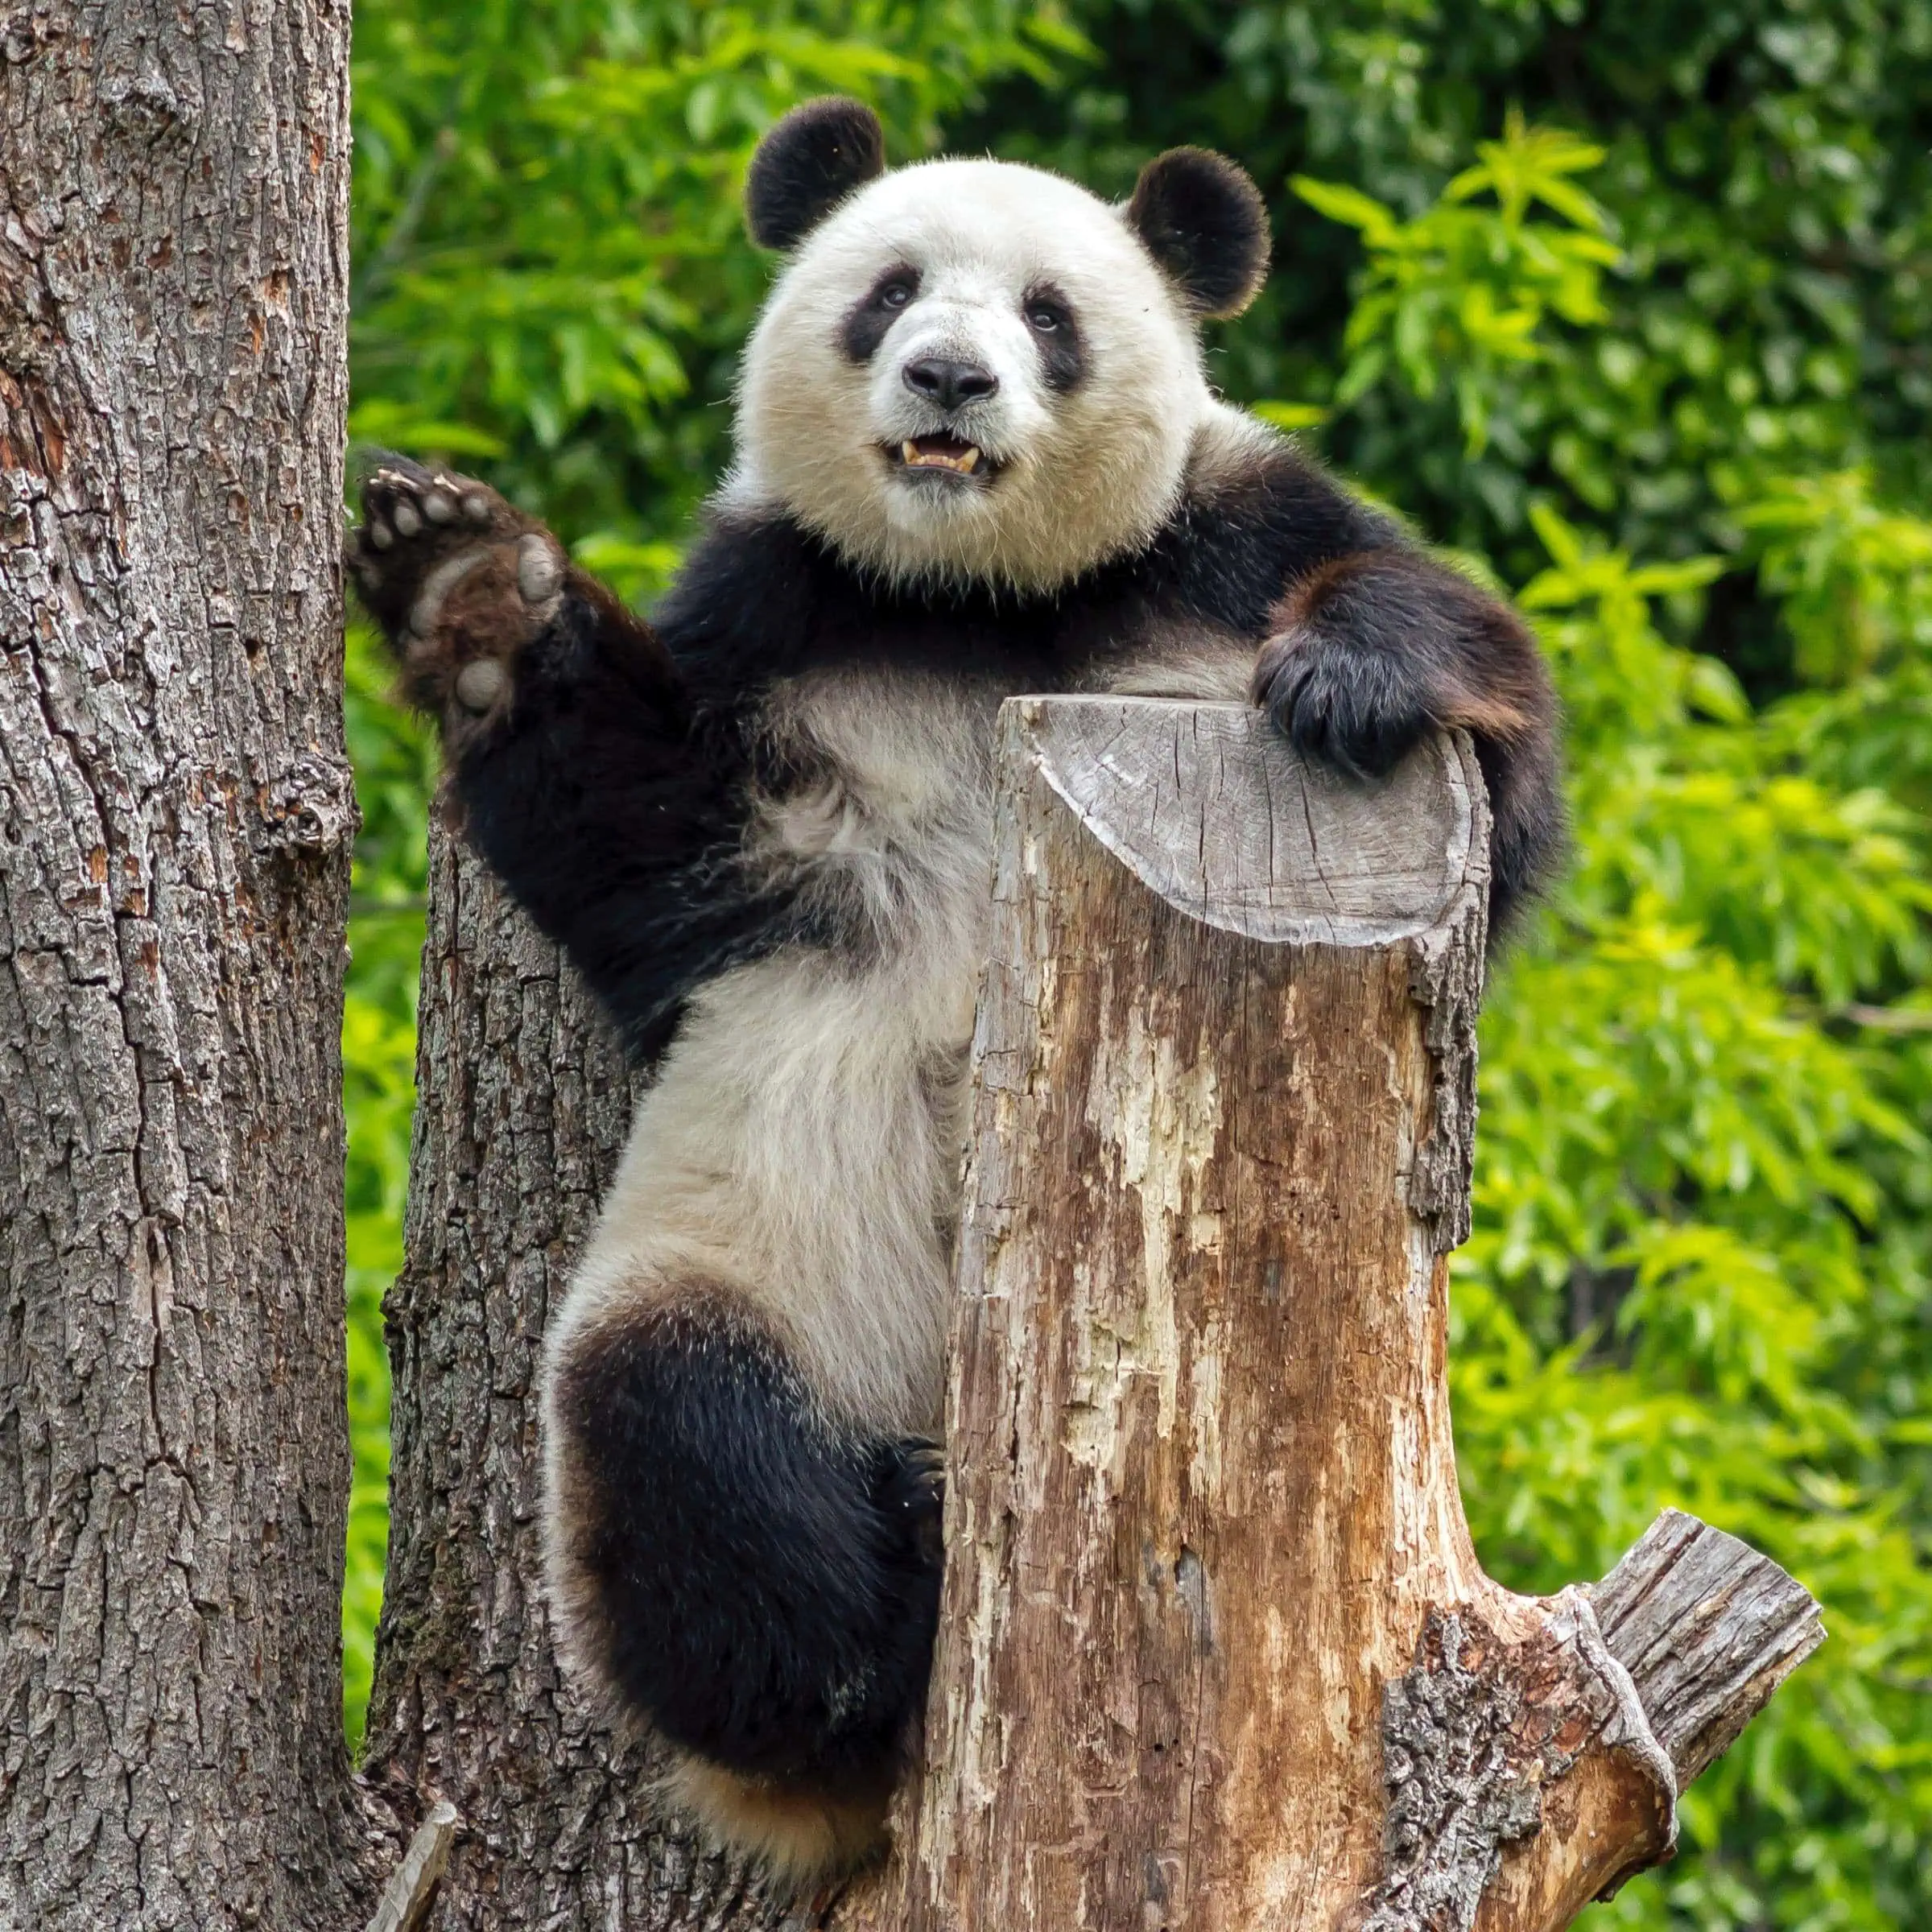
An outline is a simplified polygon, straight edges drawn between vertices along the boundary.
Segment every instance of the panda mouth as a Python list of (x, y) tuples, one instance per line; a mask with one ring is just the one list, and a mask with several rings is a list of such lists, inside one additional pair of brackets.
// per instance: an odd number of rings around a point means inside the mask
[(959, 477), (983, 483), (991, 478), (999, 466), (977, 445), (944, 433), (903, 440), (895, 448), (887, 445), (886, 454), (894, 464), (903, 472)]

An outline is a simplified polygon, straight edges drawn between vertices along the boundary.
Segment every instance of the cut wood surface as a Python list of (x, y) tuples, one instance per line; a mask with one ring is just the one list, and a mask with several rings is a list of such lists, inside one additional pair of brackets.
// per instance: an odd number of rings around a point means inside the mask
[(1817, 1603), (1788, 1573), (1738, 1539), (1674, 1509), (1666, 1511), (1590, 1596), (1607, 1648), (1633, 1676), (1652, 1730), (1673, 1763), (1681, 1790), (1724, 1752), (1782, 1681), (1823, 1642), (1825, 1635)]
[(1670, 1850), (1677, 1791), (1817, 1641), (1814, 1605), (1773, 1565), (1686, 1518), (1667, 1518), (1599, 1590), (1519, 1599), (1482, 1575), (1457, 1491), (1445, 1377), (1448, 1249), (1465, 1233), (1486, 888), (1487, 808), (1467, 745), (1429, 744), (1387, 784), (1362, 787), (1303, 769), (1257, 715), (1240, 708), (1060, 698), (1013, 701), (1001, 718), (993, 947), (979, 1014), (949, 1395), (947, 1575), (921, 1789), (902, 1806), (902, 1859), (845, 1902), (844, 1925), (923, 1931), (1417, 1931), (1554, 1932), (1600, 1889)]

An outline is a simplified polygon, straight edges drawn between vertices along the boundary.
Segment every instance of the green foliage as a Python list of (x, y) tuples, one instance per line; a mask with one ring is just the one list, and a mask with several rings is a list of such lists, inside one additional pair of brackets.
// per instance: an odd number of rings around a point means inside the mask
[[(1925, 819), (1932, 791), (1932, 0), (1741, 0), (1713, 11), (1620, 0), (1586, 17), (1573, 0), (1361, 0), (1211, 8), (1195, 0), (1069, 0), (1066, 14), (993, 0), (750, 10), (620, 0), (468, 1), (430, 15), (369, 0), (357, 18), (356, 430), (481, 469), (555, 522), (581, 557), (636, 596), (660, 586), (722, 455), (733, 355), (766, 279), (738, 229), (735, 189), (756, 133), (794, 98), (836, 86), (875, 101), (901, 158), (947, 142), (1047, 162), (1117, 194), (1158, 147), (1204, 141), (1243, 159), (1274, 208), (1278, 270), (1264, 299), (1214, 345), (1224, 385), (1323, 445), (1365, 489), (1514, 590), (1542, 630), (1569, 713), (1574, 849), (1569, 876), (1500, 972), (1487, 1009), (1475, 1235), (1456, 1261), (1453, 1377), (1466, 1499), (1488, 1567), (1524, 1588), (1600, 1574), (1666, 1502), (1730, 1526), (1789, 1564), (1824, 1599), (1831, 1643), (1686, 1802), (1684, 1854), (1596, 1913), (1599, 1926), (1834, 1932), (1932, 1923), (1932, 881)], [(353, 1732), (379, 1584), (386, 1410), (376, 1298), (398, 1260), (429, 748), (388, 708), (361, 636), (350, 650), (351, 735), (368, 824), (358, 852), (349, 1014), (351, 1364), (357, 1464), (345, 1624)]]
[[(1601, 162), (1604, 151), (1558, 130), (1528, 128), (1513, 114), (1501, 141), (1478, 143), (1479, 163), (1452, 179), (1437, 202), (1410, 222), (1356, 188), (1296, 176), (1294, 191), (1319, 213), (1360, 229), (1368, 252), (1368, 266), (1343, 338), (1347, 359), (1333, 397), (1336, 409), (1348, 408), (1393, 373), (1418, 399), (1432, 401), (1447, 374), (1453, 385), (1468, 456), (1480, 456), (1487, 445), (1491, 415), (1515, 365), (1548, 359), (1550, 351), (1538, 332), (1547, 313), (1582, 326), (1608, 320), (1600, 290), (1604, 267), (1618, 261), (1620, 250), (1603, 238), (1603, 213), (1568, 178)], [(1526, 219), (1538, 202), (1566, 218), (1557, 225)], [(1468, 205), (1480, 193), (1495, 196), (1495, 210)]]

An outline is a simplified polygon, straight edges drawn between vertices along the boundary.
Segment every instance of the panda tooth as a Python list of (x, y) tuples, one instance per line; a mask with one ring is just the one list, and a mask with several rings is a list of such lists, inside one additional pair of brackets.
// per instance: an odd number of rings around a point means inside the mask
[(920, 460), (919, 453), (914, 441), (908, 440), (902, 442), (902, 460), (909, 465), (916, 464)]
[(975, 468), (980, 452), (976, 446), (968, 446), (963, 454), (956, 461), (956, 468), (963, 473), (968, 473)]

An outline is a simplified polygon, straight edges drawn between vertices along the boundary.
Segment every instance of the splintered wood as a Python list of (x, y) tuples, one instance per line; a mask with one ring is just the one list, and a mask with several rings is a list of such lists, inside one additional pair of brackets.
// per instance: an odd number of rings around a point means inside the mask
[(1481, 1574), (1459, 1505), (1445, 1378), (1448, 1249), (1466, 1232), (1488, 835), (1480, 778), (1465, 742), (1427, 744), (1385, 785), (1359, 787), (1306, 766), (1248, 709), (1105, 699), (1014, 700), (1002, 716), (993, 945), (979, 1012), (950, 1387), (946, 1587), (921, 1789), (902, 1806), (902, 1855), (891, 1873), (847, 1901), (843, 1922), (924, 1932), (1546, 1932), (1674, 1843), (1675, 1795), (1818, 1640), (1814, 1604), (1773, 1564), (1685, 1517), (1668, 1518), (1598, 1591), (1518, 1599)]

